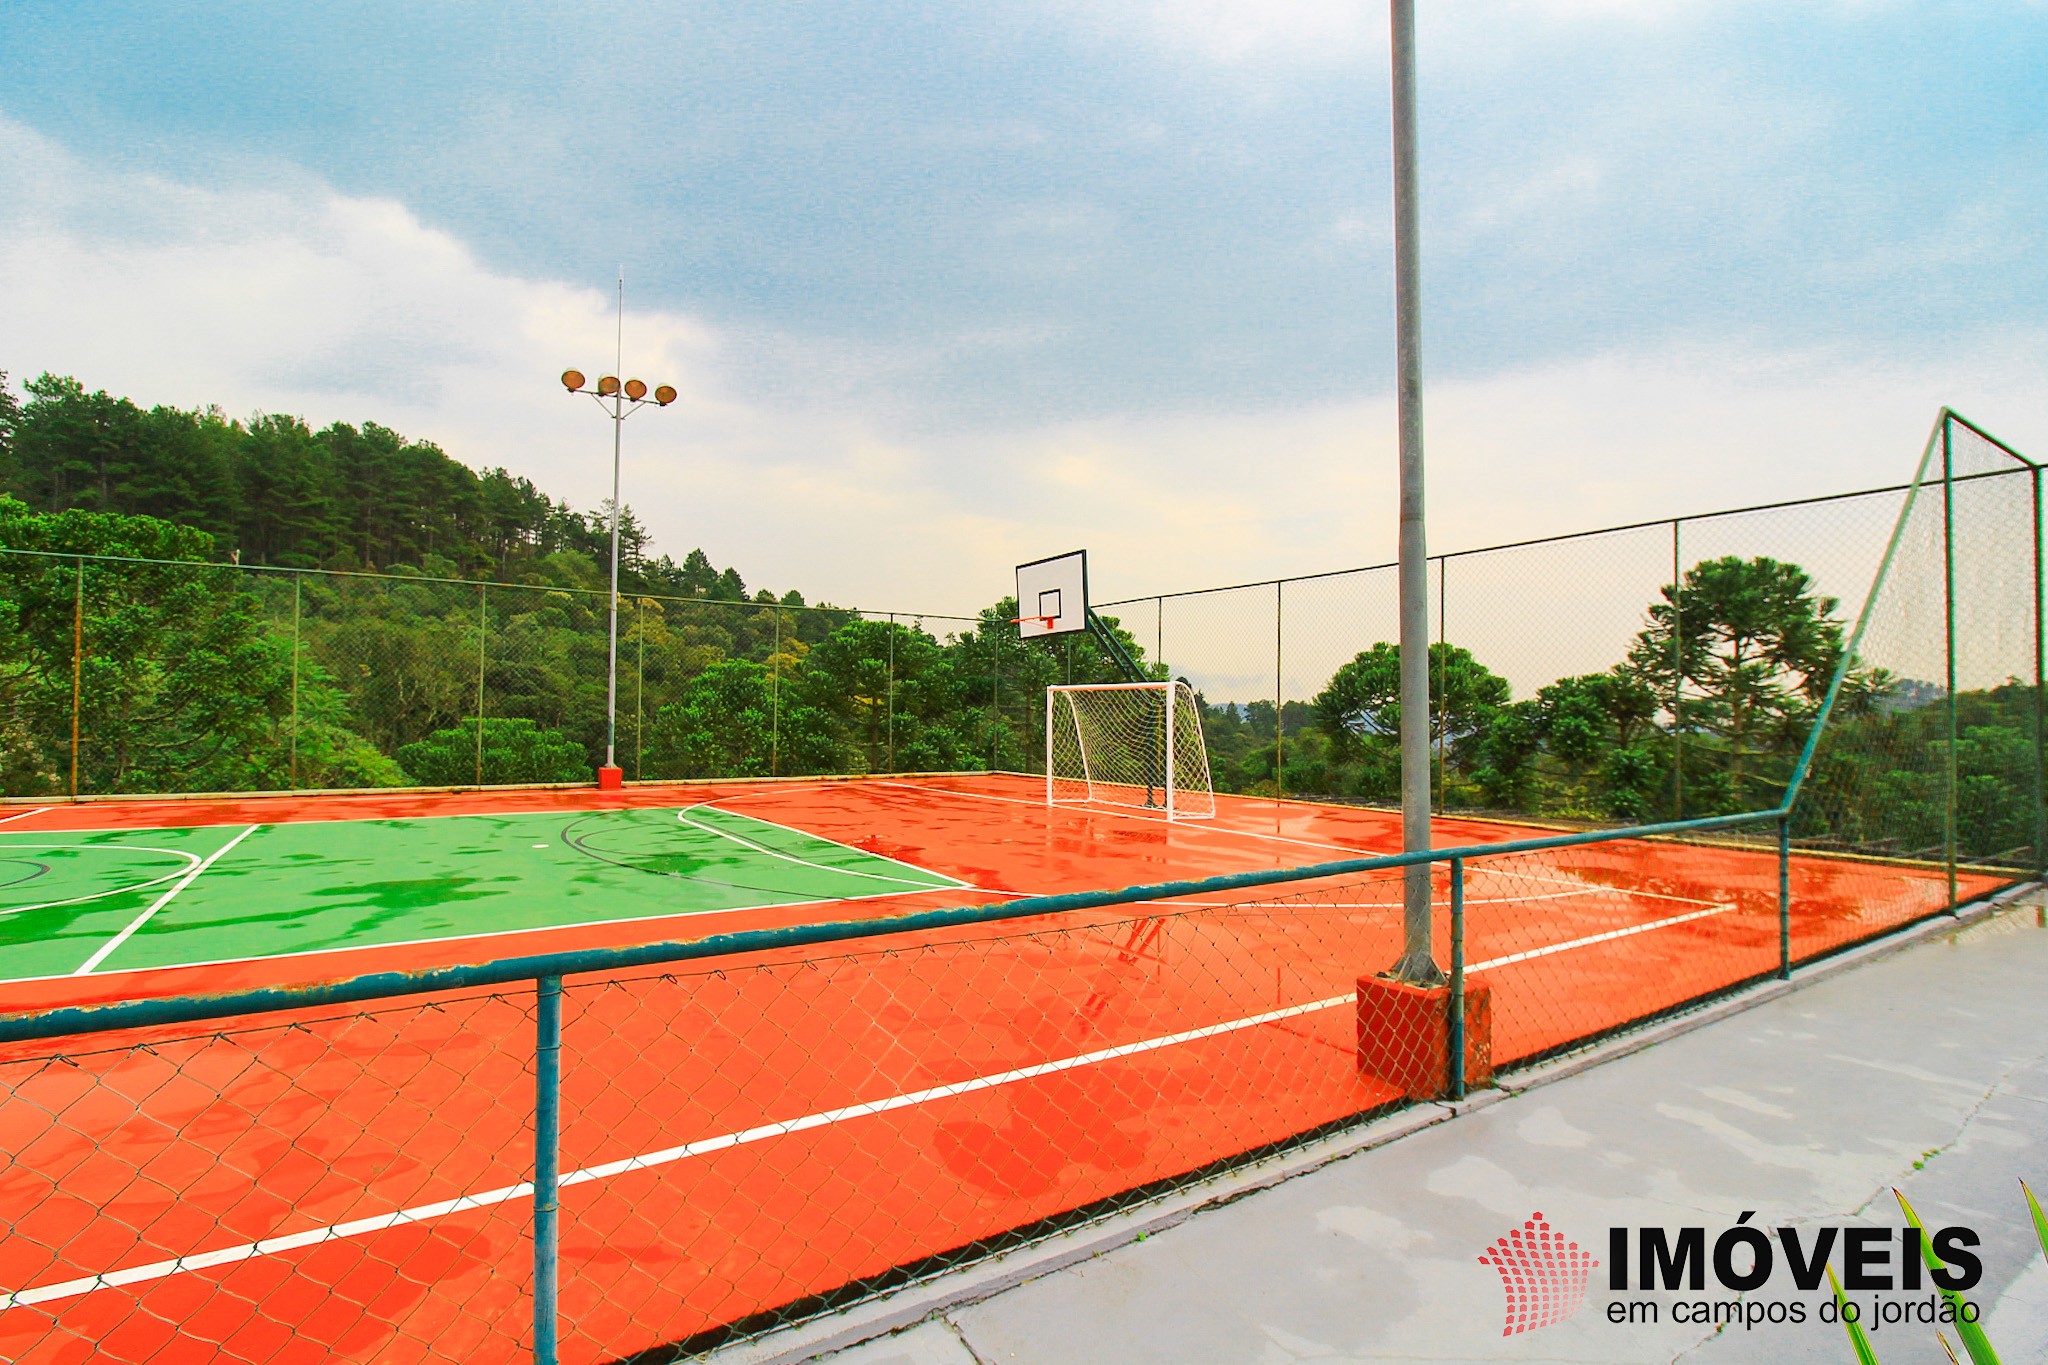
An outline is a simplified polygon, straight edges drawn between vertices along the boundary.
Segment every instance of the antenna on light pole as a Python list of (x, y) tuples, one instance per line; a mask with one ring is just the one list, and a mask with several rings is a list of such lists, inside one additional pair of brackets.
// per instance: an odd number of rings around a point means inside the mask
[[(1403, 853), (1426, 851), (1432, 845), (1427, 552), (1425, 524), (1414, 11), (1414, 0), (1390, 0), (1392, 39), (1392, 105), (1399, 452), (1399, 696)], [(1410, 983), (1435, 986), (1445, 980), (1434, 959), (1431, 944), (1432, 865), (1422, 861), (1404, 868), (1404, 949), (1391, 974)]]
[[(589, 393), (607, 413), (614, 425), (613, 477), (610, 516), (610, 574), (605, 764), (597, 771), (600, 789), (616, 789), (622, 785), (623, 773), (616, 761), (617, 665), (621, 505), (621, 465), (623, 421), (647, 403), (666, 408), (678, 398), (676, 388), (665, 383), (655, 388), (650, 399), (647, 384), (636, 378), (620, 379), (617, 372), (599, 377), (593, 390), (586, 388), (586, 375), (574, 368), (564, 372), (560, 379), (568, 393)], [(618, 276), (617, 330), (615, 336), (615, 371), (623, 371), (623, 267)]]

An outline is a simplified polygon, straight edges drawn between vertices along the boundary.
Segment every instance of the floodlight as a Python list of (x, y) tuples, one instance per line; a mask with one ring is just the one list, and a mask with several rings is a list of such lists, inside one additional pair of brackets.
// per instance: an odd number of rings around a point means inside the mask
[(620, 388), (620, 382), (615, 376), (604, 376), (599, 379), (597, 386), (597, 392), (602, 396), (608, 397), (617, 394)]
[(585, 382), (585, 376), (579, 370), (571, 369), (564, 372), (561, 378), (566, 389), (572, 393), (581, 391)]
[(636, 378), (627, 380), (624, 387), (625, 394), (629, 399), (637, 402), (644, 398), (647, 392), (647, 387), (644, 382)]
[(671, 385), (661, 385), (655, 389), (654, 394), (657, 404), (664, 407), (675, 401), (677, 397), (677, 390)]

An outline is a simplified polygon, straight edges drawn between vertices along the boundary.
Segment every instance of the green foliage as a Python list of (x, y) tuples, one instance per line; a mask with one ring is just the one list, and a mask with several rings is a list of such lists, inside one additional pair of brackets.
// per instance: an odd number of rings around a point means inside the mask
[(1669, 769), (1668, 760), (1660, 763), (1669, 748), (1655, 724), (1661, 706), (1657, 695), (1641, 676), (1622, 665), (1603, 673), (1564, 678), (1538, 690), (1534, 700), (1534, 725), (1548, 763), (1548, 804), (1563, 813), (1636, 821), (1651, 817)]
[(1519, 808), (1529, 803), (1543, 741), (1541, 708), (1527, 701), (1495, 707), (1485, 718), (1469, 748), (1476, 764), (1470, 776), (1486, 806), (1502, 809)]
[[(560, 581), (551, 557), (571, 551), (591, 563), (609, 562), (610, 507), (581, 514), (500, 468), (475, 473), (428, 442), (412, 440), (377, 423), (335, 423), (316, 432), (296, 417), (268, 413), (239, 423), (213, 409), (190, 411), (163, 406), (146, 409), (70, 378), (44, 374), (27, 384), (28, 403), (19, 403), (0, 372), (0, 491), (46, 513), (76, 510), (154, 517), (209, 534), (209, 556), (248, 564), (349, 569), (425, 564), (430, 557), (442, 560), (450, 576)], [(647, 535), (629, 507), (620, 509), (622, 585), (626, 590), (739, 601), (746, 587), (734, 569), (718, 570), (697, 550), (682, 563), (647, 557)]]
[(1880, 1365), (1865, 1331), (1855, 1316), (1855, 1311), (1847, 1299), (1831, 1265), (1826, 1273), (1835, 1302), (1838, 1318), (1844, 1327), (1859, 1365)]
[(836, 770), (839, 754), (828, 715), (792, 692), (786, 694), (768, 669), (751, 661), (727, 659), (713, 664), (685, 686), (679, 699), (663, 707), (654, 721), (648, 758), (664, 774), (683, 778), (740, 777), (826, 773)]
[[(0, 498), (0, 549), (35, 552), (0, 555), (0, 770), (11, 793), (32, 794), (69, 789), (73, 699), (76, 703), (80, 791), (256, 790), (293, 786), (293, 661), (289, 645), (268, 631), (262, 604), (233, 570), (204, 563), (212, 547), (207, 533), (148, 518), (77, 510), (41, 515), (10, 499)], [(301, 706), (330, 729), (307, 747), (315, 774), (373, 780), (385, 770), (354, 747), (340, 723), (342, 701), (322, 675), (304, 674), (297, 680)], [(109, 554), (134, 557), (127, 563), (82, 557)]]
[[(1955, 1316), (1954, 1326), (1974, 1365), (1999, 1365), (1999, 1358), (1968, 1305), (1957, 1291), (1936, 1285), (1937, 1289)], [(1909, 1225), (1922, 1233), (1919, 1244), (1922, 1259), (1928, 1271), (1939, 1273), (1946, 1269), (1940, 1257), (1936, 1254), (1917, 1214), (1902, 1192), (1894, 1188), (1893, 1193)]]
[[(1446, 787), (1512, 792), (1522, 785), (1533, 750), (1526, 712), (1503, 714), (1510, 701), (1510, 686), (1460, 646), (1438, 643), (1429, 647), (1430, 740), (1443, 765)], [(1400, 704), (1400, 646), (1381, 641), (1338, 668), (1312, 705), (1317, 727), (1329, 742), (1329, 755), (1337, 769), (1332, 778), (1349, 794), (1382, 801), (1398, 795)], [(1497, 724), (1502, 733), (1488, 742)]]
[(804, 698), (837, 723), (840, 737), (857, 770), (869, 772), (943, 770), (961, 766), (968, 749), (954, 723), (961, 691), (950, 661), (936, 639), (920, 629), (898, 623), (866, 620), (848, 623), (809, 651), (802, 677)]
[(2044, 1214), (2041, 1204), (2025, 1180), (2021, 1178), (2020, 1182), (2025, 1201), (2028, 1207), (2031, 1222), (2044, 1257), (2048, 1259), (2048, 1214)]
[[(1795, 832), (1801, 839), (1828, 840), (1867, 851), (1913, 856), (1935, 856), (1945, 847), (1948, 812), (1948, 772), (1951, 759), (1946, 701), (1938, 696), (1914, 703), (1926, 690), (1896, 684), (1889, 695), (1861, 713), (1835, 717), (1816, 753), (1806, 799), (1801, 800)], [(2037, 699), (2032, 685), (2010, 680), (1997, 688), (1959, 693), (1956, 699), (1957, 742), (1952, 746), (1956, 775), (1955, 807), (1959, 853), (1966, 859), (1995, 859), (2032, 846), (2035, 837)]]
[(525, 718), (466, 718), (457, 726), (438, 730), (398, 751), (398, 762), (417, 784), (434, 786), (485, 785), (589, 781), (593, 775), (584, 750), (557, 731), (543, 729)]
[[(1369, 739), (1398, 737), (1400, 722), (1400, 646), (1381, 641), (1338, 668), (1327, 686), (1313, 701), (1317, 720), (1341, 753)], [(1429, 648), (1429, 732), (1433, 744), (1442, 744), (1447, 736), (1455, 743), (1475, 737), (1496, 709), (1509, 701), (1509, 684), (1476, 661), (1468, 649), (1438, 642)]]
[(1844, 637), (1835, 599), (1816, 595), (1810, 577), (1799, 566), (1763, 557), (1724, 557), (1696, 564), (1649, 609), (1649, 623), (1638, 636), (1625, 668), (1657, 698), (1672, 697), (1675, 674), (1685, 692), (1678, 728), (1713, 740), (1697, 752), (1715, 765), (1714, 782), (1695, 785), (1689, 773), (1686, 806), (1692, 815), (1767, 808), (1781, 799), (1791, 766), (1840, 662)]
[[(1333, 763), (1329, 741), (1317, 727), (1314, 709), (1308, 702), (1287, 701), (1279, 718), (1285, 724), (1280, 744), (1275, 743), (1275, 707), (1269, 699), (1242, 703), (1204, 704), (1204, 737), (1210, 751), (1212, 771), (1218, 790), (1265, 794), (1333, 791)], [(1275, 781), (1276, 749), (1283, 769)]]
[[(489, 780), (582, 780), (605, 752), (609, 507), (582, 515), (499, 469), (477, 473), (390, 428), (149, 408), (45, 374), (18, 401), (0, 374), (0, 494), (0, 548), (44, 553), (0, 554), (0, 792), (49, 794), (70, 786), (75, 623), (80, 787), (91, 792), (476, 782), (476, 719), (482, 715)], [(1007, 596), (950, 635), (755, 588), (701, 552), (656, 557), (632, 509), (621, 507), (617, 749), (630, 778), (983, 768), (1033, 772), (1043, 760), (1045, 688), (1123, 677), (1091, 634), (1021, 641)], [(1444, 807), (1627, 822), (1769, 807), (1779, 801), (1846, 647), (1838, 608), (1795, 563), (1729, 556), (1699, 562), (1658, 592), (1627, 655), (1605, 671), (1558, 679), (1524, 699), (1466, 647), (1440, 642), (1430, 649), (1430, 728)], [(1952, 804), (1963, 857), (2009, 860), (2037, 841), (2039, 699), (2019, 680), (1949, 698), (1935, 685), (1861, 668), (1846, 672), (1796, 817), (1799, 838), (1914, 857), (1944, 850)], [(1382, 641), (1340, 666), (1311, 701), (1202, 699), (1205, 737), (1219, 789), (1388, 802), (1398, 800), (1399, 649)], [(1148, 678), (1167, 675), (1112, 618), (1105, 622)]]

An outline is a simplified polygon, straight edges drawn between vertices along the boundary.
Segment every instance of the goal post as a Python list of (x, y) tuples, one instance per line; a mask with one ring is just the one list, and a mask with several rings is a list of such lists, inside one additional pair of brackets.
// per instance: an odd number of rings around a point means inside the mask
[(1049, 806), (1099, 804), (1160, 811), (1169, 819), (1197, 819), (1214, 817), (1215, 801), (1198, 700), (1189, 683), (1172, 681), (1056, 686), (1047, 689), (1046, 740), (1046, 801)]

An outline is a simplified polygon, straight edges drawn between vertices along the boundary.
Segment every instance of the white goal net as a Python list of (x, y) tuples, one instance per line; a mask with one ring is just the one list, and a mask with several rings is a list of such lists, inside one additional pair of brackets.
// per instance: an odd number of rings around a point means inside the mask
[(1153, 810), (1175, 819), (1213, 817), (1215, 802), (1199, 707), (1193, 689), (1183, 681), (1055, 686), (1047, 691), (1047, 804), (1103, 804)]

